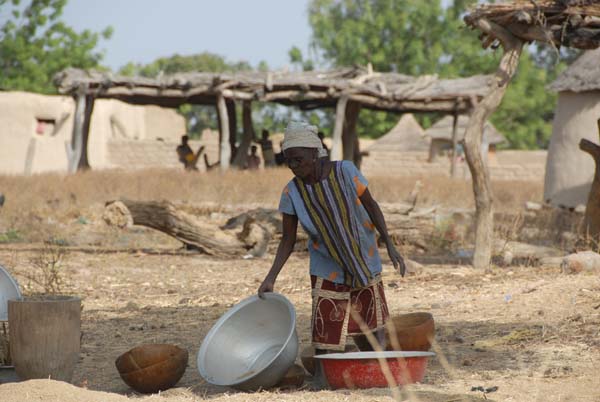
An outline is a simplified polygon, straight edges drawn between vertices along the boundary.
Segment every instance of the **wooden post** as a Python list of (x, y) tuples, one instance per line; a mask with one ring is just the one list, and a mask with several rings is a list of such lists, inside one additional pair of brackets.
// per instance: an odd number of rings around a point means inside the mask
[(91, 119), (95, 102), (94, 96), (88, 95), (86, 99), (83, 125), (82, 130), (82, 136), (81, 157), (80, 157), (77, 169), (80, 170), (86, 170), (90, 168), (88, 157), (88, 144)]
[(355, 102), (349, 101), (346, 108), (345, 115), (345, 123), (343, 126), (342, 138), (343, 150), (343, 159), (348, 160), (352, 160), (356, 163), (356, 146), (358, 142), (357, 139), (356, 125), (360, 108), (360, 104)]
[(68, 161), (68, 169), (69, 173), (76, 173), (82, 153), (83, 139), (83, 134), (85, 115), (86, 103), (85, 88), (80, 88), (75, 98), (76, 103), (73, 128), (71, 142), (70, 144), (66, 144), (66, 149)]
[(481, 30), (491, 36), (498, 38), (502, 45), (504, 50), (499, 66), (495, 74), (495, 84), (492, 88), (474, 108), (467, 125), (464, 141), (465, 154), (471, 174), (476, 208), (476, 229), (475, 250), (473, 260), (473, 267), (481, 269), (487, 269), (490, 263), (493, 244), (493, 216), (492, 193), (488, 168), (484, 162), (481, 153), (482, 136), (485, 122), (500, 104), (509, 83), (516, 71), (523, 46), (523, 42), (515, 37), (508, 31), (494, 23), (481, 18), (477, 23)]
[[(585, 228), (586, 232), (593, 240), (598, 241), (600, 240), (600, 146), (586, 139), (582, 139), (578, 147), (583, 151), (591, 155), (595, 162), (595, 172), (587, 203), (585, 217)], [(599, 138), (600, 136), (600, 119), (598, 119), (598, 126)]]
[(334, 129), (332, 142), (332, 146), (330, 158), (332, 160), (343, 160), (343, 151), (342, 136), (343, 130), (346, 111), (346, 106), (348, 102), (348, 95), (343, 95), (337, 100), (336, 111), (336, 116)]
[(236, 145), (237, 139), (237, 125), (236, 104), (233, 99), (226, 99), (226, 103), (228, 119), (229, 123), (229, 133), (231, 154), (230, 159), (231, 163), (235, 157), (237, 149)]
[[(26, 153), (24, 172), (25, 175), (30, 175), (32, 172), (33, 165), (33, 161), (35, 156), (36, 145), (38, 140), (35, 137), (31, 137), (29, 141)], [(68, 151), (68, 147), (67, 145), (67, 149)]]
[(452, 178), (456, 177), (457, 149), (458, 144), (457, 143), (457, 134), (458, 114), (455, 110), (453, 117), (452, 140), (452, 151), (451, 155), (452, 159), (451, 158), (450, 175)]
[(219, 119), (220, 137), (220, 166), (222, 171), (228, 170), (230, 165), (231, 149), (230, 143), (229, 122), (227, 108), (225, 98), (220, 92), (217, 97), (217, 114)]
[(243, 129), (242, 140), (238, 148), (235, 156), (233, 162), (234, 165), (241, 168), (245, 165), (248, 153), (248, 150), (255, 136), (252, 119), (252, 114), (251, 101), (243, 101), (242, 106), (242, 121)]

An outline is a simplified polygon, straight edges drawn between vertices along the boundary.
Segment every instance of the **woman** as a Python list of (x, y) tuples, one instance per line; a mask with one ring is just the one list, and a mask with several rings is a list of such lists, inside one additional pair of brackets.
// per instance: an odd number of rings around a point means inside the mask
[(318, 136), (316, 127), (302, 122), (291, 122), (286, 129), (282, 146), (287, 164), (295, 176), (284, 189), (281, 198), (279, 208), (283, 215), (283, 236), (278, 248), (273, 265), (258, 291), (259, 295), (273, 291), (275, 280), (294, 248), (298, 221), (309, 236), (310, 269), (313, 307), (311, 328), (313, 345), (318, 353), (329, 351), (341, 351), (345, 349), (347, 335), (358, 335), (362, 333), (359, 325), (365, 325), (371, 330), (375, 330), (379, 341), (383, 341), (383, 329), (388, 313), (381, 276), (381, 262), (377, 249), (375, 228), (386, 245), (389, 256), (394, 266), (404, 276), (405, 264), (389, 237), (383, 215), (377, 203), (371, 196), (366, 180), (351, 161), (329, 161)]

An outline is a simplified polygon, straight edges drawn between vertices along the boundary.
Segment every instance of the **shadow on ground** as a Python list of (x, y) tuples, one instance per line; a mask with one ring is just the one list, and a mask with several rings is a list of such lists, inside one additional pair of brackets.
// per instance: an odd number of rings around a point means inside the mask
[[(196, 367), (196, 355), (202, 340), (215, 321), (232, 306), (215, 303), (210, 306), (183, 305), (176, 307), (149, 307), (139, 308), (133, 305), (117, 310), (84, 310), (82, 351), (73, 383), (77, 385), (84, 384), (91, 389), (126, 394), (134, 393), (121, 380), (114, 365), (115, 358), (131, 348), (146, 343), (171, 343), (187, 349), (189, 353), (188, 368), (177, 386), (187, 388), (198, 396), (209, 397), (237, 391), (231, 389), (213, 386), (205, 382), (200, 376)], [(528, 343), (537, 341), (540, 336), (540, 327), (534, 324), (529, 325), (505, 323), (455, 321), (438, 327), (436, 333), (437, 345), (451, 367), (450, 371), (440, 363), (439, 356), (431, 360), (424, 382), (433, 386), (444, 384), (456, 376), (467, 378), (476, 373), (507, 370), (518, 364), (538, 365), (539, 361), (533, 349), (526, 347)], [(481, 392), (477, 396), (469, 389), (465, 389), (465, 394), (452, 396), (431, 391), (418, 391), (418, 399), (425, 401), (469, 401), (481, 400)], [(310, 317), (300, 314), (297, 320), (299, 333), (307, 334), (310, 324)], [(310, 380), (304, 390), (310, 392)], [(380, 390), (384, 395), (390, 395), (388, 390)], [(307, 344), (306, 334), (300, 342)]]

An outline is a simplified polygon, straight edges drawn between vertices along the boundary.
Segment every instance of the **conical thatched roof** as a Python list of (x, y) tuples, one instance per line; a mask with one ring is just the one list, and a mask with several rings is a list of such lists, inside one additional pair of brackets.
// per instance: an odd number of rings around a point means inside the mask
[(394, 127), (386, 134), (380, 138), (369, 147), (369, 152), (374, 151), (392, 151), (396, 152), (417, 151), (426, 151), (429, 149), (430, 139), (425, 136), (425, 132), (416, 120), (413, 115), (409, 113), (402, 116)]
[(550, 89), (554, 90), (558, 92), (565, 91), (581, 92), (585, 91), (600, 90), (600, 49), (589, 51), (584, 53), (579, 57), (550, 85)]
[[(424, 133), (433, 140), (443, 140), (452, 141), (452, 133), (454, 116), (446, 116), (438, 121), (428, 129)], [(484, 127), (484, 140), (493, 145), (505, 142), (506, 138), (487, 120)], [(460, 115), (457, 124), (457, 141), (461, 141), (464, 137), (465, 132), (469, 119), (469, 117), (465, 115)]]

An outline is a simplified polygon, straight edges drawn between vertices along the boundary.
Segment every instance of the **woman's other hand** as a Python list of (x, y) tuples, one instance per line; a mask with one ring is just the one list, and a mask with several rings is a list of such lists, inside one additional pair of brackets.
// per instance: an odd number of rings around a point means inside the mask
[(258, 295), (260, 298), (264, 298), (264, 293), (273, 292), (274, 287), (274, 283), (275, 281), (269, 278), (265, 278), (265, 279), (262, 283), (258, 289)]
[(403, 258), (392, 243), (388, 241), (387, 247), (389, 258), (390, 258), (395, 269), (400, 273), (403, 278), (406, 272), (406, 266)]

